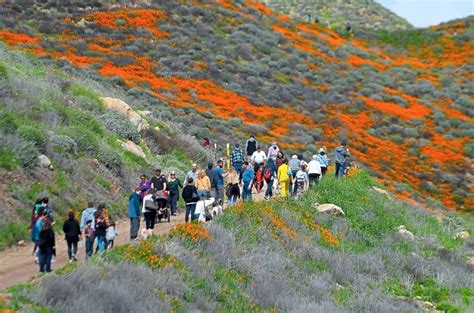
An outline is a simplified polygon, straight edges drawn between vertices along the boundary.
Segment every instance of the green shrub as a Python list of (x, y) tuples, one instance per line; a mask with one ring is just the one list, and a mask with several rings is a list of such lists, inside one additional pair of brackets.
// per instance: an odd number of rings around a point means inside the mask
[(35, 168), (38, 164), (38, 160), (39, 152), (38, 150), (32, 142), (26, 141), (15, 147), (15, 151), (16, 159), (24, 168), (31, 169)]
[(66, 131), (66, 135), (70, 137), (75, 141), (77, 145), (78, 153), (82, 153), (90, 155), (95, 156), (99, 150), (99, 139), (98, 135), (93, 132), (85, 127), (77, 126), (73, 126)]
[(102, 121), (106, 128), (111, 131), (111, 132), (124, 138), (132, 141), (136, 143), (140, 143), (140, 135), (135, 126), (131, 124), (127, 117), (117, 112), (113, 111), (109, 111), (101, 116)]
[(105, 147), (101, 147), (98, 152), (96, 158), (97, 156), (97, 160), (109, 169), (115, 174), (119, 174), (121, 169), (122, 163), (122, 161), (120, 155), (116, 152), (110, 149)]
[(3, 147), (5, 148), (0, 148), (0, 166), (9, 171), (13, 170), (19, 167), (20, 163), (15, 159), (15, 151), (10, 147)]
[(48, 139), (47, 138), (46, 134), (37, 126), (33, 126), (25, 125), (26, 126), (21, 126), (18, 130), (19, 133), (22, 138), (34, 144), (35, 147), (41, 151), (44, 151), (46, 147)]
[(50, 142), (53, 147), (59, 148), (66, 152), (73, 153), (75, 153), (77, 149), (77, 144), (71, 137), (64, 135), (54, 135), (50, 137)]
[(0, 77), (6, 77), (7, 75), (7, 69), (5, 65), (0, 63)]
[(77, 101), (82, 108), (88, 111), (97, 113), (101, 113), (104, 111), (104, 107), (103, 103), (98, 94), (89, 89), (79, 85), (74, 84), (71, 88), (71, 93), (75, 96)]
[(7, 247), (12, 245), (20, 240), (28, 237), (28, 223), (24, 222), (13, 221), (6, 224), (0, 224), (0, 250)]
[(18, 127), (17, 119), (15, 117), (12, 113), (8, 112), (2, 112), (0, 115), (0, 128), (4, 130), (5, 133), (9, 133), (10, 134), (15, 133), (15, 131)]

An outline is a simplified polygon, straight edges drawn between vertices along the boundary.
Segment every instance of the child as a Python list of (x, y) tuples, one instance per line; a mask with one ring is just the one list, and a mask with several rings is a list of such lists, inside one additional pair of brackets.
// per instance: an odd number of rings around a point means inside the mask
[(257, 171), (255, 177), (255, 186), (258, 194), (259, 193), (263, 187), (264, 183), (263, 170), (262, 166), (260, 166)]
[(307, 189), (309, 184), (309, 179), (308, 175), (306, 171), (306, 165), (303, 164), (296, 174), (295, 181), (295, 195), (299, 196), (303, 194)]
[(110, 221), (109, 226), (107, 229), (106, 233), (107, 247), (108, 248), (113, 248), (114, 244), (114, 240), (117, 234), (115, 228), (115, 223), (114, 221)]
[(84, 233), (86, 242), (85, 247), (86, 255), (86, 259), (90, 257), (91, 256), (93, 251), (94, 235), (94, 230), (92, 227), (92, 221), (90, 218), (88, 221), (87, 219), (86, 225), (84, 229)]

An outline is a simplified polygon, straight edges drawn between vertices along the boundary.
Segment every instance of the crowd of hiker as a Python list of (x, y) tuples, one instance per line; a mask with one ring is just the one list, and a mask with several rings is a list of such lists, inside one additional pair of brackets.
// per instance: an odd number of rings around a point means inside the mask
[[(253, 135), (249, 137), (243, 149), (238, 142), (228, 154), (227, 160), (219, 159), (216, 163), (208, 162), (206, 169), (200, 169), (197, 164), (193, 163), (183, 179), (178, 178), (176, 172), (172, 171), (166, 176), (160, 167), (156, 168), (153, 176), (142, 175), (128, 200), (128, 216), (130, 220), (130, 241), (152, 236), (156, 223), (180, 214), (178, 203), (181, 196), (185, 206), (183, 211), (185, 223), (198, 219), (202, 221), (212, 219), (212, 215), (207, 208), (211, 205), (216, 208), (215, 213), (240, 202), (252, 200), (252, 195), (262, 193), (265, 200), (278, 196), (282, 197), (299, 196), (319, 182), (327, 173), (332, 160), (328, 157), (326, 147), (321, 147), (308, 163), (301, 155), (293, 155), (288, 158), (276, 142), (270, 144), (266, 153)], [(86, 259), (96, 253), (102, 253), (108, 249), (113, 248), (114, 240), (117, 235), (114, 222), (109, 217), (106, 203), (101, 203), (96, 207), (89, 201), (87, 208), (82, 211), (79, 222), (75, 216), (75, 212), (71, 211), (63, 225), (63, 229), (70, 263), (77, 260), (78, 246), (84, 241)], [(33, 209), (30, 227), (34, 248), (33, 254), (41, 272), (49, 272), (56, 252), (55, 238), (53, 229), (54, 221), (48, 198), (42, 198), (36, 201)], [(337, 179), (347, 174), (350, 153), (344, 141), (334, 151), (334, 172)], [(140, 234), (140, 222), (143, 217), (144, 227)], [(210, 148), (210, 142), (206, 139), (205, 144)]]

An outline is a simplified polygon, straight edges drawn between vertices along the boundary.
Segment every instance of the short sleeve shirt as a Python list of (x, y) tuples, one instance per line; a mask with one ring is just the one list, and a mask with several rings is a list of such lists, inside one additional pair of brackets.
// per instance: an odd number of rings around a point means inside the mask
[(152, 185), (156, 191), (163, 190), (164, 184), (167, 182), (165, 177), (163, 175), (159, 177), (159, 178), (155, 176), (151, 179), (151, 183)]

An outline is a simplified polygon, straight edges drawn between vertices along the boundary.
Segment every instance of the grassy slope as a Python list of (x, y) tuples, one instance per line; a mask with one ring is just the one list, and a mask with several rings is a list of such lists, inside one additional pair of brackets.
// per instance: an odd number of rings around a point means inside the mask
[[(55, 209), (57, 219), (60, 223), (70, 209), (79, 211), (86, 206), (88, 200), (107, 203), (113, 217), (125, 213), (126, 197), (142, 173), (152, 174), (153, 166), (159, 164), (168, 170), (175, 169), (181, 174), (188, 168), (190, 154), (195, 158), (206, 155), (198, 144), (176, 133), (153, 117), (148, 118), (150, 125), (160, 125), (162, 132), (150, 131), (160, 139), (162, 149), (156, 151), (157, 143), (137, 131), (126, 118), (107, 110), (102, 103), (99, 95), (119, 97), (128, 101), (126, 96), (102, 81), (102, 89), (94, 89), (96, 82), (78, 74), (74, 76), (62, 72), (22, 53), (13, 53), (0, 46), (0, 174), (3, 178), (1, 184), (2, 192), (1, 213), (4, 218), (0, 224), (0, 249), (28, 236), (27, 227), (33, 202), (40, 196), (49, 196)], [(146, 160), (122, 149), (120, 142), (132, 138), (141, 146), (146, 155)], [(38, 167), (37, 158), (38, 154), (47, 154), (55, 168), (54, 172)], [(176, 138), (165, 146), (169, 135)]]
[[(73, 312), (95, 308), (120, 312), (132, 308), (139, 302), (143, 311), (170, 310), (181, 312), (192, 310), (236, 312), (260, 310), (270, 311), (373, 312), (414, 312), (423, 310), (415, 302), (415, 296), (430, 302), (439, 310), (449, 312), (466, 312), (473, 308), (472, 268), (465, 264), (467, 256), (473, 254), (473, 240), (453, 239), (458, 230), (472, 230), (472, 216), (447, 215), (440, 221), (414, 207), (404, 205), (370, 189), (374, 183), (366, 172), (362, 172), (338, 182), (328, 175), (316, 189), (295, 201), (274, 200), (263, 203), (250, 203), (230, 209), (211, 224), (182, 226), (169, 235), (152, 239), (137, 245), (119, 247), (79, 269), (70, 268), (66, 276), (54, 275), (42, 281), (39, 286), (29, 285), (13, 288), (13, 307), (43, 306)], [(330, 202), (341, 206), (347, 215), (343, 218), (314, 213), (313, 202)], [(401, 223), (414, 233), (416, 239), (412, 241), (401, 238), (396, 229)]]

